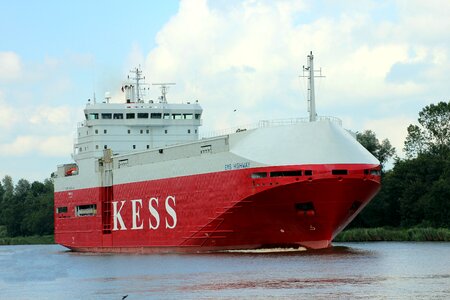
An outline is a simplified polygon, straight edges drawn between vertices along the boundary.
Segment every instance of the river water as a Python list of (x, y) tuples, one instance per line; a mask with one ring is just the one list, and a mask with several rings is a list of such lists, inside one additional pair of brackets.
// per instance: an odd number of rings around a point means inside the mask
[(205, 254), (121, 255), (105, 255), (73, 253), (58, 245), (10, 246), (0, 246), (0, 299), (120, 299), (128, 294), (127, 300), (140, 299), (310, 299), (450, 299), (450, 243), (408, 243), (381, 242), (376, 243), (339, 243), (333, 248), (321, 251), (294, 251), (245, 253), (241, 252)]

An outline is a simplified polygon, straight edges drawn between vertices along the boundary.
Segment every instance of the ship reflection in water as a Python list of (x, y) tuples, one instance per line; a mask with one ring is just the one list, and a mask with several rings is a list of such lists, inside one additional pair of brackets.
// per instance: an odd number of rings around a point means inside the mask
[(329, 249), (308, 252), (303, 249), (240, 251), (199, 254), (120, 255), (88, 254), (68, 252), (59, 246), (0, 246), (0, 299), (59, 299), (119, 299), (128, 294), (127, 299), (261, 299), (269, 298), (282, 299), (314, 298), (324, 299), (344, 298), (397, 299), (450, 298), (450, 243), (357, 243), (353, 244), (341, 244)]

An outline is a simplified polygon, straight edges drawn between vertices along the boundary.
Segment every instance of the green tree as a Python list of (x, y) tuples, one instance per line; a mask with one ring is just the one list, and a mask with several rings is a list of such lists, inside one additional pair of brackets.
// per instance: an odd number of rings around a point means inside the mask
[(393, 147), (388, 139), (385, 139), (380, 143), (374, 132), (370, 130), (367, 130), (362, 133), (357, 132), (356, 136), (359, 143), (361, 144), (380, 161), (382, 168), (388, 160), (395, 155), (395, 148)]
[(10, 201), (14, 193), (14, 187), (12, 177), (8, 175), (6, 175), (2, 180), (4, 191), (3, 199), (6, 201)]
[(14, 187), (13, 182), (11, 176), (6, 175), (2, 180), (2, 197), (0, 200), (1, 209), (0, 210), (0, 224), (5, 225), (6, 225), (6, 221), (7, 213), (6, 209), (12, 200), (14, 191)]
[(53, 213), (54, 209), (53, 200), (53, 184), (51, 180), (46, 179), (43, 183), (35, 181), (31, 185), (30, 193), (32, 201), (29, 202), (26, 219), (24, 219), (23, 225), (24, 231), (28, 232), (33, 235), (53, 234)]
[(426, 151), (427, 147), (426, 139), (424, 134), (419, 126), (410, 124), (407, 129), (408, 133), (404, 143), (404, 149), (403, 149), (406, 154), (406, 156), (410, 159), (414, 158), (421, 154), (422, 154)]
[(408, 158), (414, 158), (423, 153), (428, 152), (432, 152), (444, 156), (449, 152), (450, 146), (450, 102), (442, 102), (442, 101), (437, 104), (431, 104), (423, 108), (419, 113), (418, 121), (421, 126), (413, 125), (408, 126), (408, 135), (405, 141), (404, 150)]
[(4, 223), (2, 215), (4, 214), (2, 214), (3, 204), (4, 206), (3, 201), (4, 203), (3, 199), (5, 191), (1, 182), (0, 183), (0, 226), (3, 225), (4, 225)]

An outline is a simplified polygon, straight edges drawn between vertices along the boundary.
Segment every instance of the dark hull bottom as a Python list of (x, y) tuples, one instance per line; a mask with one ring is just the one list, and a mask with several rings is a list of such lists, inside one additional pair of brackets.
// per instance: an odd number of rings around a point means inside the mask
[(223, 247), (180, 247), (85, 247), (81, 248), (73, 247), (66, 247), (75, 252), (90, 253), (112, 253), (135, 254), (148, 254), (165, 253), (170, 254), (175, 253), (204, 253), (221, 252), (233, 250), (258, 250), (262, 249), (266, 250), (275, 249), (277, 250), (282, 249), (322, 249), (331, 247), (331, 241), (326, 240), (322, 241), (311, 241), (302, 242), (302, 244), (266, 245), (246, 245)]

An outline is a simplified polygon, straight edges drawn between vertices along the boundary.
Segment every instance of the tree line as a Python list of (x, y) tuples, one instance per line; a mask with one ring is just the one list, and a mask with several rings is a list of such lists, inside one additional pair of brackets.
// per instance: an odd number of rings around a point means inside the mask
[(54, 224), (53, 215), (53, 190), (54, 192), (53, 183), (49, 178), (42, 182), (35, 181), (31, 183), (25, 179), (21, 179), (14, 185), (11, 177), (7, 175), (0, 181), (0, 237), (9, 237), (53, 234), (53, 228)]
[(408, 134), (403, 149), (406, 154), (406, 158), (395, 157), (395, 150), (386, 139), (380, 143), (372, 131), (366, 131), (362, 133), (357, 133), (357, 139), (384, 165), (388, 159), (394, 157), (393, 168), (382, 173), (382, 187), (380, 192), (354, 220), (349, 227), (381, 227), (385, 226), (406, 228), (415, 227), (435, 227), (450, 228), (450, 102), (441, 102), (424, 107), (419, 113), (418, 125), (409, 125), (407, 129)]
[[(410, 125), (407, 129), (408, 134), (404, 146), (406, 158), (400, 158), (395, 155), (396, 151), (387, 139), (380, 142), (373, 131), (368, 130), (357, 134), (358, 141), (376, 157), (382, 165), (382, 189), (377, 195), (353, 221), (349, 227), (353, 228), (392, 227), (439, 227), (450, 228), (450, 102), (440, 102), (436, 104), (428, 105), (419, 112), (418, 125)], [(36, 181), (31, 183), (25, 179), (21, 179), (14, 185), (11, 176), (5, 176), (0, 183), (0, 237), (5, 236), (9, 237), (53, 234), (53, 213), (54, 209), (53, 200), (53, 182), (48, 178), (43, 183)], [(394, 158), (393, 168), (389, 170), (384, 170), (386, 162)]]

